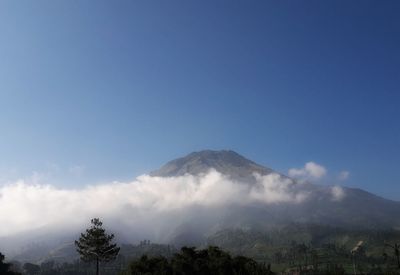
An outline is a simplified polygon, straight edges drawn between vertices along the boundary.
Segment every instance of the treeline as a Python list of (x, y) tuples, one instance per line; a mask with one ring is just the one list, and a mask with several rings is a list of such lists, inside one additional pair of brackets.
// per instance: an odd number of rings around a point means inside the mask
[[(271, 266), (244, 256), (235, 256), (215, 246), (211, 246), (205, 249), (198, 249), (185, 247), (178, 251), (171, 253), (164, 249), (154, 249), (163, 245), (154, 245), (147, 242), (138, 246), (143, 248), (143, 254), (139, 255), (137, 250), (133, 256), (119, 255), (115, 261), (101, 263), (101, 275), (147, 275), (151, 274), (160, 275), (177, 275), (216, 274), (220, 275), (229, 274), (268, 274), (335, 275), (354, 274), (355, 267), (357, 274), (384, 275), (400, 275), (394, 250), (392, 255), (382, 255), (382, 258), (387, 257), (392, 258), (384, 262), (376, 263), (374, 259), (365, 254), (365, 250), (361, 250), (352, 255), (346, 250), (332, 244), (319, 248), (313, 248), (306, 245), (293, 243), (291, 249), (279, 252), (275, 256)], [(40, 265), (29, 263), (22, 264), (16, 263), (4, 263), (4, 255), (0, 255), (0, 275), (18, 275), (22, 274), (33, 275), (84, 275), (93, 274), (95, 269), (95, 263), (91, 262), (77, 261), (70, 263), (56, 263), (52, 261), (44, 262)]]
[(0, 254), (0, 275), (15, 275), (19, 274), (36, 275), (83, 275), (92, 274), (113, 275), (142, 275), (146, 274), (165, 275), (192, 275), (209, 274), (221, 275), (230, 274), (234, 275), (261, 274), (269, 275), (273, 274), (302, 275), (335, 275), (354, 274), (389, 275), (400, 274), (400, 245), (398, 241), (399, 233), (394, 231), (372, 233), (364, 232), (348, 232), (343, 230), (318, 227), (302, 227), (290, 226), (268, 234), (251, 231), (226, 230), (219, 233), (209, 240), (208, 248), (198, 249), (191, 247), (184, 247), (178, 251), (172, 246), (152, 244), (147, 239), (136, 246), (128, 245), (119, 246), (113, 242), (114, 234), (107, 234), (99, 218), (91, 219), (91, 225), (74, 244), (81, 258), (72, 263), (57, 263), (51, 260), (43, 262), (39, 265), (31, 263), (21, 264), (17, 262), (9, 263), (4, 262), (4, 255)]
[(162, 256), (150, 258), (146, 256), (143, 256), (139, 259), (131, 262), (127, 270), (122, 273), (124, 275), (137, 275), (144, 274), (167, 275), (202, 275), (206, 274), (233, 275), (270, 275), (274, 274), (271, 270), (270, 265), (261, 264), (249, 258), (242, 256), (233, 257), (228, 253), (216, 247), (208, 247), (207, 249), (197, 250), (195, 248), (183, 247), (180, 252), (175, 254), (170, 260)]
[[(137, 259), (131, 260), (127, 267), (119, 265), (117, 261), (113, 263), (103, 263), (101, 274), (140, 275), (148, 274), (161, 275), (202, 275), (207, 274), (230, 275), (270, 275), (274, 274), (270, 269), (270, 265), (261, 264), (249, 258), (242, 256), (237, 256), (233, 257), (228, 253), (216, 247), (198, 250), (192, 247), (183, 247), (180, 251), (169, 258), (162, 256), (155, 256), (151, 257), (144, 255)], [(4, 255), (0, 265), (0, 275), (17, 275), (21, 274), (36, 275), (68, 275), (93, 274), (93, 264), (81, 262), (60, 265), (50, 262), (39, 265), (27, 263), (19, 267), (17, 266), (13, 267), (20, 271), (13, 271), (11, 264), (3, 263)]]
[[(400, 254), (400, 232), (396, 230), (349, 230), (318, 225), (305, 225), (293, 224), (265, 232), (253, 230), (223, 230), (208, 238), (208, 244), (217, 246), (235, 255), (243, 255), (261, 262), (271, 262), (273, 271), (282, 273), (286, 271), (294, 273), (305, 274), (370, 274), (374, 275), (385, 274), (400, 274), (399, 258)], [(352, 249), (362, 240), (362, 245), (352, 253)]]

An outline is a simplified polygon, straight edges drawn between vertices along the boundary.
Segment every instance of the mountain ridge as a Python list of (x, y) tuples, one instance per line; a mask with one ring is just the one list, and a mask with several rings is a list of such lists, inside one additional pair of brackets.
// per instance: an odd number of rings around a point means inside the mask
[(251, 160), (246, 158), (232, 150), (202, 150), (200, 151), (193, 152), (183, 157), (178, 158), (168, 162), (160, 168), (149, 173), (150, 176), (165, 177), (171, 177), (182, 176), (188, 174), (197, 176), (196, 175), (207, 173), (211, 169), (213, 169), (220, 173), (231, 177), (236, 180), (252, 180), (254, 172), (261, 175), (267, 175), (273, 173), (286, 177), (286, 176), (277, 172), (270, 168), (261, 165)]
[[(300, 183), (293, 185), (297, 188), (302, 188), (309, 194), (309, 198), (300, 204), (283, 204), (265, 205), (258, 209), (244, 208), (238, 210), (250, 220), (265, 219), (270, 219), (272, 223), (284, 223), (291, 222), (316, 223), (354, 228), (392, 228), (400, 226), (400, 202), (384, 198), (359, 188), (352, 188), (343, 186), (337, 187), (344, 195), (337, 200), (332, 197), (334, 186), (309, 183)], [(254, 183), (256, 179), (254, 173), (264, 176), (276, 173), (283, 179), (289, 179), (294, 183), (298, 183), (296, 180), (250, 160), (231, 150), (204, 150), (193, 152), (183, 157), (170, 161), (157, 170), (150, 173), (151, 176), (166, 177), (175, 177), (189, 174), (196, 176), (207, 173), (211, 168), (237, 181)], [(240, 216), (233, 219), (242, 219)]]

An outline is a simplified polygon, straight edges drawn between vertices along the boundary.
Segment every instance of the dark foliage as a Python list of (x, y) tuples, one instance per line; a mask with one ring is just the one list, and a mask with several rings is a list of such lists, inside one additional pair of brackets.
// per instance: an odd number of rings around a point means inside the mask
[(1, 252), (0, 255), (0, 274), (3, 275), (17, 275), (20, 273), (17, 273), (11, 270), (12, 265), (9, 263), (5, 263), (4, 261), (5, 257)]
[(41, 268), (40, 270), (40, 266), (35, 264), (29, 263), (25, 263), (23, 266), (23, 268), (26, 274), (31, 275), (36, 275), (40, 274)]
[(130, 263), (128, 270), (123, 274), (130, 275), (143, 275), (147, 274), (162, 275), (190, 275), (211, 274), (220, 275), (231, 274), (244, 275), (248, 274), (257, 275), (262, 275), (274, 274), (270, 271), (270, 267), (260, 264), (249, 258), (242, 256), (233, 257), (229, 254), (221, 250), (217, 247), (209, 247), (208, 249), (196, 250), (195, 248), (183, 247), (179, 253), (177, 253), (169, 260), (162, 256), (150, 258), (146, 256), (143, 256), (139, 259)]

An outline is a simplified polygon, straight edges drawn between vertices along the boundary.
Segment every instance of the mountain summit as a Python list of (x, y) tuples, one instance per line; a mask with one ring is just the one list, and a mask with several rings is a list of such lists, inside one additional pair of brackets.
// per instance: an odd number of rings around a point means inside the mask
[(260, 165), (248, 159), (233, 151), (229, 150), (214, 151), (212, 150), (202, 150), (204, 151), (194, 152), (184, 157), (170, 161), (159, 169), (150, 173), (151, 176), (166, 177), (171, 177), (182, 176), (186, 174), (197, 175), (208, 172), (209, 170), (213, 169), (222, 174), (227, 175), (236, 180), (250, 180), (255, 172), (261, 175), (267, 175), (271, 173), (276, 173), (274, 170)]
[[(191, 153), (186, 156), (170, 161), (159, 169), (150, 173), (151, 176), (166, 177), (176, 177), (188, 174), (197, 176), (206, 173), (212, 169), (242, 183), (255, 183), (256, 190), (262, 192), (274, 192), (278, 190), (289, 192), (300, 192), (307, 195), (305, 200), (300, 203), (282, 203), (240, 207), (236, 209), (235, 213), (231, 213), (232, 220), (236, 222), (240, 220), (246, 220), (244, 223), (253, 225), (257, 223), (274, 224), (281, 224), (293, 222), (330, 225), (355, 228), (392, 228), (400, 226), (400, 203), (382, 198), (360, 189), (309, 183), (300, 183), (289, 186), (284, 184), (279, 188), (266, 186), (256, 180), (253, 174), (268, 175), (274, 173), (279, 174), (272, 169), (258, 164), (231, 150), (211, 151), (210, 149)], [(281, 178), (286, 180), (291, 178), (280, 174)], [(227, 220), (223, 217), (219, 217), (220, 222)], [(292, 179), (293, 184), (297, 181)]]

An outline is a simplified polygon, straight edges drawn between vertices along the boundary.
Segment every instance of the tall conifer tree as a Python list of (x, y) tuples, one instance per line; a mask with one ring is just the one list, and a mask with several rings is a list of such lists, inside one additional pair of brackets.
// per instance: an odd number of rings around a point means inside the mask
[(99, 262), (107, 262), (116, 259), (120, 249), (115, 243), (112, 243), (114, 236), (113, 234), (106, 234), (105, 230), (102, 226), (102, 222), (97, 217), (91, 220), (92, 226), (86, 230), (86, 233), (81, 233), (81, 237), (75, 243), (77, 250), (81, 257), (83, 261), (87, 262), (96, 261), (96, 274), (99, 275)]

